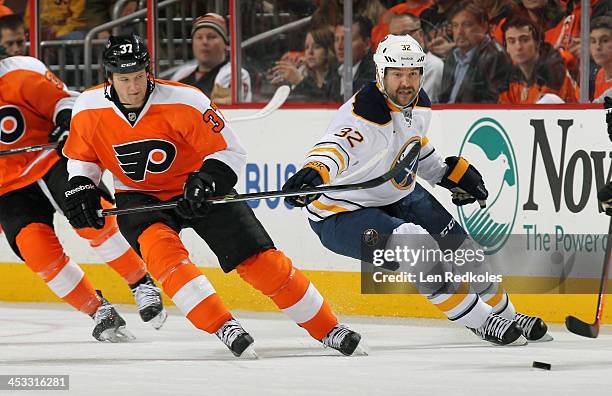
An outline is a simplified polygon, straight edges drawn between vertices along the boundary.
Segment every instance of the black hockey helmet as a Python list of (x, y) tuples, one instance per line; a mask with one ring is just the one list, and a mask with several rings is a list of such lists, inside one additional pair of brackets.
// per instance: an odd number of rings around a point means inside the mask
[(134, 34), (127, 36), (110, 36), (107, 42), (106, 47), (103, 53), (103, 65), (107, 79), (111, 77), (112, 73), (130, 73), (145, 69), (148, 74), (150, 73), (150, 59), (147, 47), (139, 36)]

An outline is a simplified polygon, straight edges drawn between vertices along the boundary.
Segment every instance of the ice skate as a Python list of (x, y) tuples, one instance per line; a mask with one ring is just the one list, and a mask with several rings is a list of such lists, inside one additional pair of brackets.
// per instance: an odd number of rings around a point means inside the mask
[(161, 293), (161, 289), (155, 286), (155, 283), (149, 274), (145, 275), (146, 281), (131, 290), (133, 294), (139, 309), (140, 316), (144, 322), (151, 324), (152, 327), (158, 330), (162, 327), (167, 318), (167, 312), (163, 306)]
[(325, 347), (330, 347), (340, 352), (345, 356), (358, 355), (367, 355), (367, 353), (361, 342), (361, 336), (360, 334), (349, 329), (345, 325), (337, 324), (321, 341)]
[(245, 359), (257, 359), (257, 355), (253, 348), (254, 341), (250, 334), (247, 333), (236, 319), (232, 318), (227, 321), (217, 330), (216, 335), (230, 350), (235, 356)]
[(521, 327), (514, 321), (503, 318), (494, 314), (490, 314), (483, 325), (478, 328), (468, 328), (473, 332), (484, 340), (488, 341), (494, 344), (501, 345), (524, 345), (528, 342), (523, 335)]
[(545, 342), (552, 341), (553, 337), (547, 333), (547, 325), (542, 319), (538, 317), (530, 316), (516, 312), (515, 316), (514, 321), (521, 327), (523, 336), (530, 342)]
[(98, 290), (96, 291), (101, 299), (102, 303), (98, 308), (94, 315), (95, 326), (92, 333), (93, 337), (102, 342), (113, 342), (111, 343), (127, 342), (135, 340), (134, 335), (126, 329), (126, 322), (118, 313), (112, 305), (103, 297), (101, 292)]

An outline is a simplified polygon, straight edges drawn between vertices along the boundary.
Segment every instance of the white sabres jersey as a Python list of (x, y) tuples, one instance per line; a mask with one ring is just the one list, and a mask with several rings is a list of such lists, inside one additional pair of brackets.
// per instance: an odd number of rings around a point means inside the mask
[[(338, 110), (322, 139), (309, 152), (304, 163), (319, 162), (325, 164), (329, 170), (329, 185), (335, 185), (364, 182), (380, 176), (393, 168), (407, 150), (408, 145), (415, 140), (420, 140), (422, 145), (417, 170), (418, 175), (434, 185), (441, 180), (446, 171), (447, 166), (426, 137), (431, 118), (431, 102), (423, 89), (411, 108), (403, 111), (386, 100), (373, 81), (366, 85)], [(375, 188), (340, 192), (325, 193), (306, 207), (309, 219), (319, 221), (333, 215), (366, 207), (380, 207), (396, 202), (407, 196), (415, 189), (415, 175), (410, 172), (385, 183)]]

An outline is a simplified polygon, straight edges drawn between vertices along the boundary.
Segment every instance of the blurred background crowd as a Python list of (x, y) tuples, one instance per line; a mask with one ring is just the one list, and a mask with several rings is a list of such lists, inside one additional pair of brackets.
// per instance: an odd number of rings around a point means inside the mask
[[(581, 0), (353, 0), (352, 47), (353, 93), (367, 81), (376, 79), (372, 57), (377, 45), (386, 34), (411, 34), (427, 52), (424, 87), (434, 103), (498, 103), (502, 104), (577, 103), (580, 97), (581, 53), (589, 53), (588, 101), (600, 101), (612, 91), (612, 0), (590, 0), (588, 42), (581, 41)], [(241, 70), (241, 101), (267, 101), (278, 85), (289, 85), (293, 88), (289, 100), (296, 102), (343, 102), (344, 33), (343, 0), (240, 0), (236, 32)], [(79, 89), (101, 82), (100, 49), (108, 35), (134, 33), (146, 37), (145, 0), (40, 0), (41, 59), (72, 88)], [(229, 0), (167, 0), (160, 2), (159, 56), (156, 77), (175, 80), (196, 86), (220, 103), (231, 103), (231, 85)], [(29, 42), (29, 10), (25, 0), (0, 0), (0, 42), (8, 56), (27, 54)]]

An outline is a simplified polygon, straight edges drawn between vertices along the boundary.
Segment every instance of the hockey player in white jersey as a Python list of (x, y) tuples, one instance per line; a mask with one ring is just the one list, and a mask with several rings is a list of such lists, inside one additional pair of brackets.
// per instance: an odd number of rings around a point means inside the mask
[[(285, 183), (283, 190), (295, 190), (310, 186), (358, 183), (377, 177), (393, 168), (414, 143), (420, 141), (421, 145), (417, 171), (370, 189), (329, 193), (287, 198), (287, 202), (297, 207), (304, 207), (311, 226), (325, 247), (339, 254), (367, 261), (373, 257), (363, 257), (362, 242), (366, 237), (376, 247), (392, 250), (412, 242), (413, 250), (426, 246), (453, 250), (474, 248), (474, 243), (461, 226), (435, 198), (416, 182), (416, 173), (432, 185), (439, 185), (451, 190), (455, 205), (463, 205), (479, 201), (483, 206), (488, 195), (480, 173), (463, 158), (452, 156), (443, 160), (426, 137), (431, 117), (431, 104), (422, 84), (425, 54), (419, 44), (409, 35), (400, 36), (388, 35), (379, 45), (374, 56), (376, 67), (376, 82), (370, 82), (341, 107), (322, 138), (309, 152), (302, 168)], [(501, 345), (524, 344), (527, 340), (549, 340), (546, 324), (539, 318), (517, 313), (500, 283), (470, 284), (452, 281), (416, 283), (417, 290), (436, 306), (452, 321), (469, 328), (482, 339)], [(434, 266), (422, 261), (412, 269), (432, 274), (457, 270), (457, 263), (439, 262)]]

